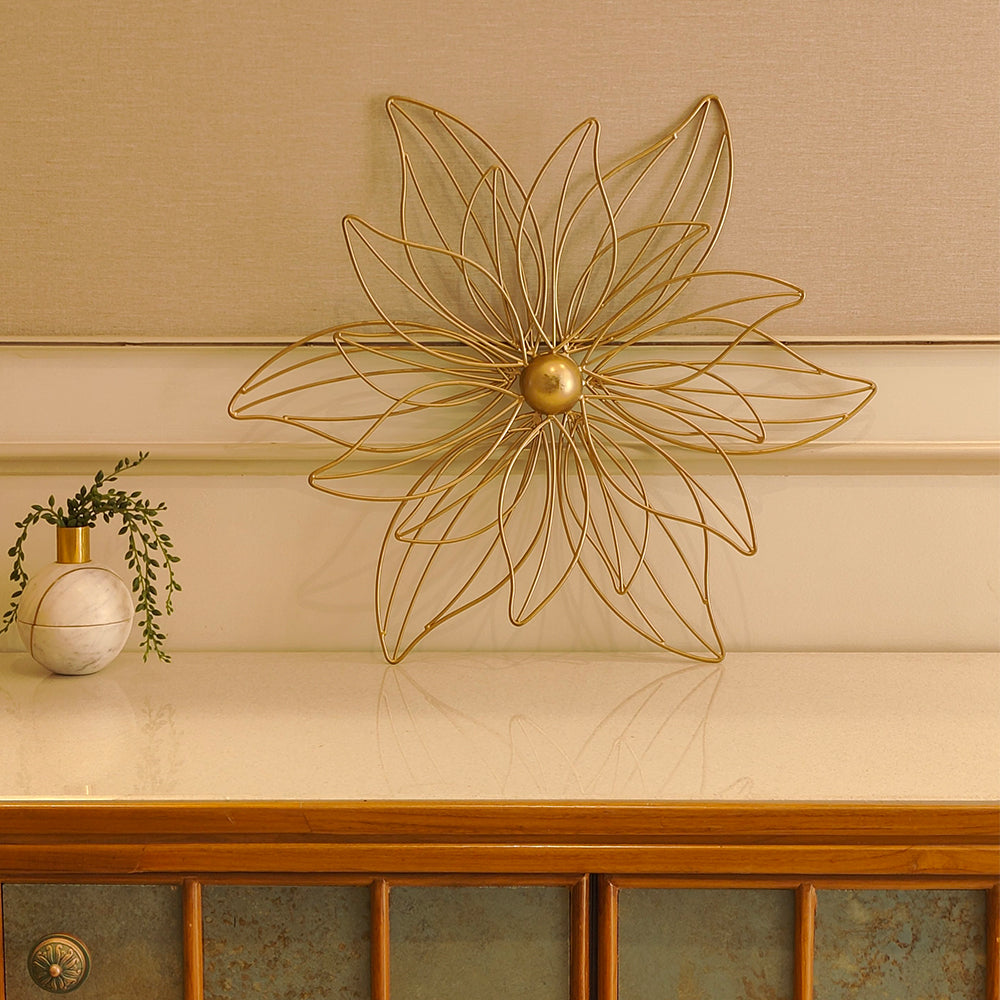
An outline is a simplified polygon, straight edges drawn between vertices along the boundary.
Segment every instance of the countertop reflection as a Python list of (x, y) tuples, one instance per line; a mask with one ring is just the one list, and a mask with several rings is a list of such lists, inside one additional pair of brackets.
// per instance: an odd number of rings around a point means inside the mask
[(374, 653), (176, 653), (171, 664), (145, 663), (129, 652), (97, 675), (54, 677), (22, 654), (0, 654), (0, 799), (268, 799), (991, 800), (1000, 799), (1000, 658), (996, 654), (735, 653), (720, 665), (693, 664), (654, 654), (503, 654), (423, 653), (390, 667)]

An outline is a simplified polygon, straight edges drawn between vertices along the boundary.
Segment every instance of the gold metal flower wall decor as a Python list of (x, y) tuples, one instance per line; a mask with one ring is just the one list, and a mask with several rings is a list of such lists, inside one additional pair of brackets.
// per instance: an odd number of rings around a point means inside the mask
[(386, 102), (403, 169), (398, 235), (348, 215), (343, 225), (351, 261), (377, 317), (316, 332), (278, 352), (246, 381), (229, 404), (233, 418), (275, 420), (307, 429), (330, 443), (330, 460), (308, 477), (311, 485), (333, 495), (395, 504), (377, 561), (374, 606), (385, 659), (397, 663), (436, 627), (502, 593), (513, 625), (531, 621), (575, 574), (621, 622), (665, 650), (700, 661), (717, 662), (725, 653), (709, 601), (709, 544), (716, 537), (748, 556), (757, 549), (749, 503), (731, 456), (778, 451), (813, 440), (846, 422), (873, 397), (872, 382), (825, 371), (763, 332), (761, 323), (802, 300), (802, 290), (787, 282), (746, 271), (711, 271), (704, 266), (725, 218), (733, 182), (729, 126), (718, 98), (706, 97), (683, 123), (648, 148), (605, 170), (598, 159), (599, 122), (589, 119), (570, 131), (526, 186), (491, 144), (459, 119), (424, 103), (395, 97)]

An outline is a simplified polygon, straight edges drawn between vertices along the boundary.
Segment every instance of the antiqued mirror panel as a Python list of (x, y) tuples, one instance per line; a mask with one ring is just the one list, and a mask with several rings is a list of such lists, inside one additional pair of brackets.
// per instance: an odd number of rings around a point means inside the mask
[(394, 886), (390, 893), (390, 979), (392, 1000), (494, 1000), (499, 997), (515, 997), (521, 1000), (570, 1000), (570, 891), (560, 886), (510, 886), (416, 887)]
[(624, 888), (619, 895), (619, 996), (624, 1000), (660, 1000), (667, 996), (688, 1000), (793, 1000), (794, 893), (788, 890)]
[[(158, 1000), (183, 1000), (182, 903), (179, 887), (169, 885), (27, 884), (7, 883), (2, 886), (4, 955), (6, 1000), (39, 1000), (44, 996), (70, 993), (84, 1000), (89, 996), (101, 1000), (133, 1000), (137, 997), (154, 997)], [(74, 954), (58, 941), (67, 937), (78, 945)], [(56, 944), (35, 949), (43, 941), (56, 939)]]
[(362, 886), (237, 886), (207, 885), (203, 887), (204, 977), (205, 1000), (259, 996), (274, 1000), (335, 1000), (367, 1000), (370, 996), (369, 889)]
[(815, 973), (815, 1000), (974, 1000), (983, 1000), (985, 993), (985, 921), (986, 894), (981, 890), (820, 890), (817, 901)]

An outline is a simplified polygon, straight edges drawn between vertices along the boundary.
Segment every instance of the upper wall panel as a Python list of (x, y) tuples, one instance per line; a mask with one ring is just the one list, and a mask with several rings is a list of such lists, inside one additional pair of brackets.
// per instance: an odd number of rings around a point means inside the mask
[(454, 112), (491, 138), (522, 177), (529, 179), (561, 137), (586, 115), (601, 119), (604, 162), (638, 150), (676, 124), (705, 93), (720, 94), (731, 121), (737, 172), (727, 227), (713, 254), (714, 266), (769, 273), (806, 288), (806, 301), (770, 328), (781, 336), (921, 339), (992, 336), (1000, 332), (998, 77), (1000, 10), (992, 0), (808, 3), (797, 0), (638, 0), (622, 5), (599, 0), (403, 2), (399, 0), (218, 0), (214, 2), (9, 0), (0, 12), (0, 209), (4, 290), (0, 334), (4, 340), (279, 341), (369, 315), (351, 270), (339, 223), (348, 212), (390, 229), (398, 218), (398, 160), (382, 104), (391, 93), (416, 97)]

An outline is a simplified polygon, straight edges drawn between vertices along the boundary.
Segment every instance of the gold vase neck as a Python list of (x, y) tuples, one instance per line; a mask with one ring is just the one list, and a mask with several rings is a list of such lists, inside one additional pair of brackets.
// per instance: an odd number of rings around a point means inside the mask
[(87, 525), (83, 527), (56, 527), (56, 546), (57, 550), (56, 559), (57, 563), (84, 563), (90, 561), (90, 529)]

